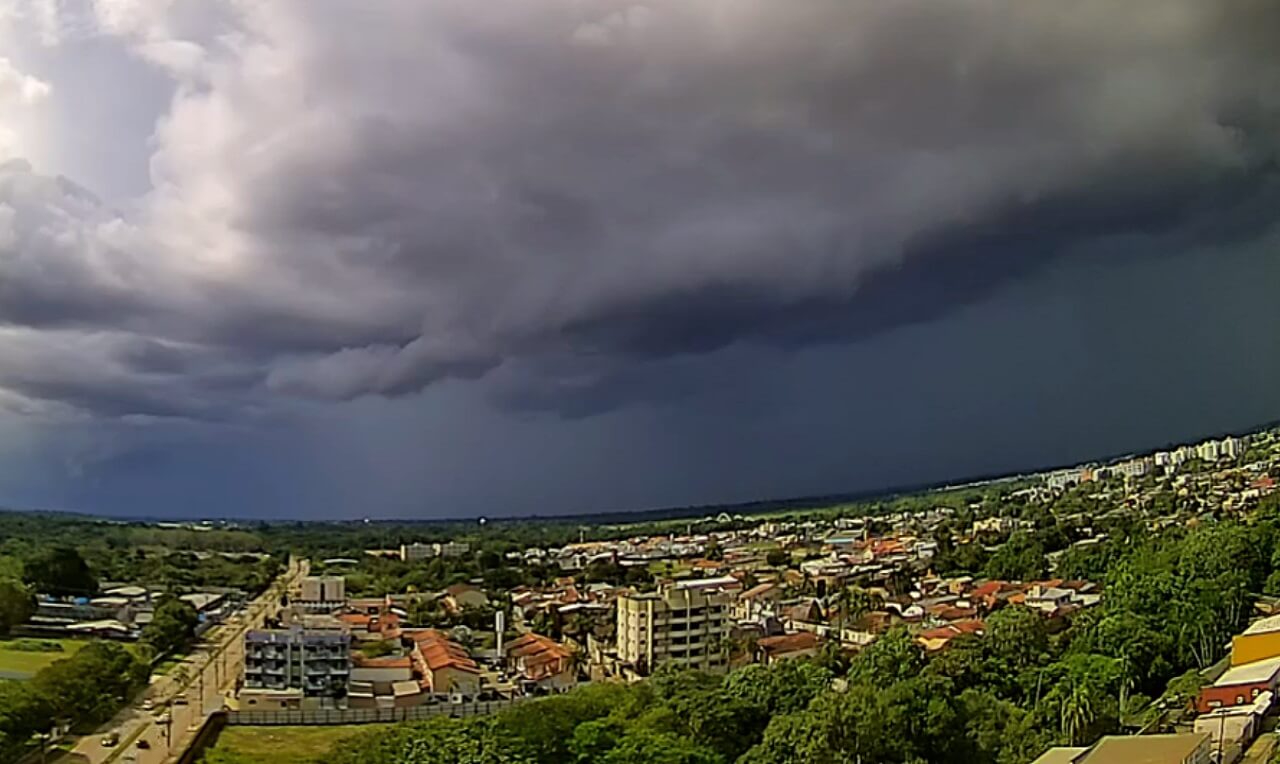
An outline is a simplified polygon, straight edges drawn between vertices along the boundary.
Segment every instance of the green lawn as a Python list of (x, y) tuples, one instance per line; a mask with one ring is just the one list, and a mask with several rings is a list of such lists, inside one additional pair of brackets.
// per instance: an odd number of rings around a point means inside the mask
[(41, 641), (56, 641), (63, 646), (62, 652), (43, 652), (16, 650), (11, 648), (14, 640), (0, 640), (0, 676), (7, 678), (19, 678), (28, 677), (58, 660), (72, 656), (87, 644), (90, 640), (68, 639), (45, 640), (41, 637)]
[(225, 754), (228, 760), (238, 762), (269, 762), (273, 764), (315, 764), (338, 741), (360, 733), (386, 727), (391, 725), (368, 724), (362, 725), (276, 727), (227, 726), (220, 734), (212, 750)]

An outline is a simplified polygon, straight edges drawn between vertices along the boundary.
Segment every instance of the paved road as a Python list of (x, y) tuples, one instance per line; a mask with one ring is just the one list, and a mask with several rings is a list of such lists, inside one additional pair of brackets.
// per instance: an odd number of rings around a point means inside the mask
[[(156, 678), (131, 706), (124, 709), (116, 717), (93, 734), (80, 739), (71, 752), (59, 758), (56, 764), (106, 764), (113, 762), (144, 764), (162, 764), (184, 749), (209, 714), (223, 707), (223, 691), (230, 689), (241, 672), (243, 660), (243, 635), (246, 630), (259, 627), (280, 597), (305, 570), (305, 561), (291, 561), (286, 571), (261, 595), (225, 624), (216, 627), (206, 634), (203, 644), (178, 667), (165, 676)], [(102, 746), (103, 737), (111, 732), (119, 734), (119, 743), (114, 746)], [(156, 708), (150, 712), (142, 710), (142, 703), (149, 698)], [(147, 748), (138, 748), (138, 741), (145, 741)]]

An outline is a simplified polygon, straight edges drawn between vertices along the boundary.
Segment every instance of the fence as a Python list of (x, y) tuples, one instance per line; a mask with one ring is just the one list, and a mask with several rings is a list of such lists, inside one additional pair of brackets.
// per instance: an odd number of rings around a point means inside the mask
[(464, 717), (486, 715), (499, 712), (522, 702), (525, 698), (485, 701), (458, 704), (452, 703), (436, 703), (400, 708), (342, 709), (285, 709), (270, 711), (257, 711), (235, 710), (226, 712), (228, 725), (252, 726), (297, 726), (387, 723), (421, 720), (439, 716)]
[(194, 764), (199, 761), (205, 750), (212, 746), (227, 723), (227, 715), (223, 712), (214, 712), (207, 717), (194, 738), (178, 755), (177, 764)]

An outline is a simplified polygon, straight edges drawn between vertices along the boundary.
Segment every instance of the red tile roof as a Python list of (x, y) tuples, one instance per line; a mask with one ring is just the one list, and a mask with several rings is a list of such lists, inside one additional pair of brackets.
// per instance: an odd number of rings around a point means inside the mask
[(815, 648), (819, 642), (817, 635), (806, 631), (796, 632), (796, 633), (764, 638), (757, 641), (757, 647), (767, 655), (773, 657)]
[(403, 668), (408, 669), (412, 667), (411, 657), (404, 657), (388, 656), (376, 658), (368, 658), (362, 655), (357, 654), (353, 654), (351, 658), (353, 666), (360, 668)]

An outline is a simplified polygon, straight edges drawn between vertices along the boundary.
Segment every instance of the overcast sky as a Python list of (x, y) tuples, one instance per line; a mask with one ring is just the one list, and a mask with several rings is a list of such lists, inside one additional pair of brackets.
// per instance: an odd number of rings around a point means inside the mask
[(649, 0), (380, 0), (0, 0), (0, 505), (139, 515), (333, 518), (555, 514), (851, 491), (1009, 471), (1161, 445), (1280, 418), (1280, 164), (1280, 5), (1270, 0), (1083, 0), (1073, 3), (979, 0)]

